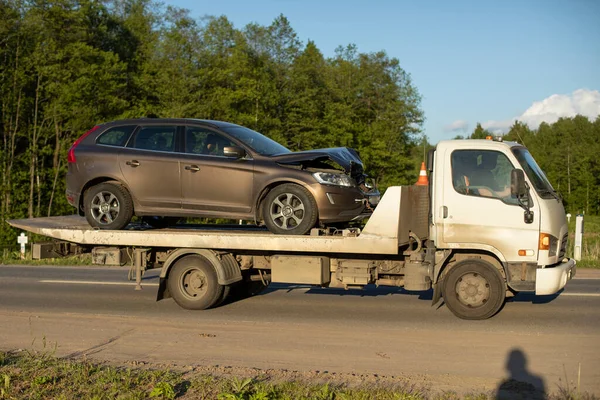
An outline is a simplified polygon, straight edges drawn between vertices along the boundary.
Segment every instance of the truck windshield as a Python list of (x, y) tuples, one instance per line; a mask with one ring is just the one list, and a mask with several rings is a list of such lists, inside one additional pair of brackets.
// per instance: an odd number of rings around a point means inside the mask
[(544, 173), (528, 150), (524, 148), (513, 148), (513, 153), (516, 157), (524, 171), (533, 185), (538, 195), (543, 198), (550, 198), (554, 197), (558, 199), (558, 195), (552, 186)]

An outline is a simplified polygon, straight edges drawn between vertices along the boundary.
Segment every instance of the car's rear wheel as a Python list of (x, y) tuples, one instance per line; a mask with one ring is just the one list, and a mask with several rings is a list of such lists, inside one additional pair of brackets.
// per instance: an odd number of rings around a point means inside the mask
[(85, 192), (84, 199), (84, 210), (87, 221), (93, 228), (117, 230), (124, 228), (130, 221), (133, 215), (133, 203), (131, 197), (128, 192), (122, 185), (114, 183), (102, 183), (92, 187)]
[(268, 193), (263, 203), (263, 218), (268, 229), (272, 232), (278, 234), (303, 235), (310, 231), (315, 225), (317, 221), (318, 211), (316, 202), (308, 190), (301, 186), (294, 184), (283, 184), (276, 187)]

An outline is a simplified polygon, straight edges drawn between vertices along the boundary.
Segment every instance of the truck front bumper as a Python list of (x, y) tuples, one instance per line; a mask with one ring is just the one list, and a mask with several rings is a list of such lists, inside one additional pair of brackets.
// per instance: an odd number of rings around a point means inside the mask
[(536, 286), (535, 291), (536, 295), (550, 295), (555, 293), (562, 289), (566, 284), (570, 280), (576, 275), (576, 262), (572, 259), (565, 259), (564, 261), (558, 264), (544, 268), (538, 268), (536, 271)]

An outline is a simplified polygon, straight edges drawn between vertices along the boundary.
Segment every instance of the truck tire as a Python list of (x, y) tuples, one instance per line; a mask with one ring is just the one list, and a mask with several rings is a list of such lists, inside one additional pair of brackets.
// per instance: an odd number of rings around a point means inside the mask
[(468, 259), (459, 262), (448, 271), (443, 281), (442, 292), (445, 303), (452, 313), (460, 318), (470, 320), (480, 320), (490, 318), (499, 311), (505, 301), (506, 285), (499, 271), (492, 265), (484, 260), (476, 259)]
[(207, 309), (215, 306), (223, 300), (224, 287), (218, 283), (217, 274), (214, 268), (208, 260), (200, 255), (190, 255), (182, 258), (177, 261), (169, 273), (167, 283), (169, 291), (177, 304), (186, 309), (199, 310)]
[(283, 184), (276, 187), (268, 193), (263, 202), (263, 216), (265, 224), (270, 231), (277, 234), (303, 235), (310, 231), (315, 225), (317, 221), (318, 211), (316, 202), (310, 192), (302, 186), (295, 184)]
[(106, 182), (94, 186), (88, 189), (84, 195), (84, 212), (89, 225), (95, 228), (110, 230), (119, 230), (128, 225), (133, 215), (133, 203), (130, 195), (126, 188), (117, 183), (110, 183)]

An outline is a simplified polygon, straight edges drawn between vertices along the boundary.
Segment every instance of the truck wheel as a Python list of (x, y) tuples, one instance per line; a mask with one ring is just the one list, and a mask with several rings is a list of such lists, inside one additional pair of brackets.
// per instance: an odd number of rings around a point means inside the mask
[(444, 278), (442, 290), (444, 301), (453, 314), (460, 318), (470, 320), (479, 320), (489, 318), (498, 312), (504, 303), (505, 299), (506, 287), (503, 279), (498, 270), (487, 261), (472, 259), (462, 261), (453, 266)]
[(84, 198), (84, 210), (87, 221), (93, 228), (119, 230), (128, 225), (133, 215), (133, 203), (130, 194), (122, 185), (113, 183), (102, 183), (88, 189), (85, 193)]
[(316, 224), (318, 212), (316, 202), (308, 190), (303, 187), (296, 184), (283, 184), (276, 187), (268, 193), (263, 203), (263, 215), (267, 228), (272, 232), (278, 234), (303, 235), (310, 231)]
[(218, 283), (217, 273), (214, 268), (208, 260), (202, 256), (198, 255), (189, 255), (178, 260), (172, 268), (169, 274), (167, 284), (169, 291), (177, 304), (186, 309), (201, 310), (212, 307), (224, 299), (223, 295), (224, 287)]

